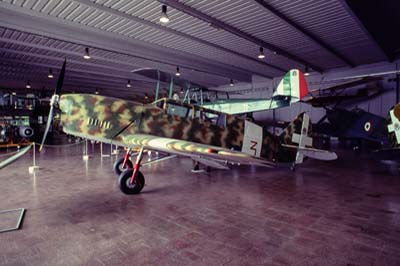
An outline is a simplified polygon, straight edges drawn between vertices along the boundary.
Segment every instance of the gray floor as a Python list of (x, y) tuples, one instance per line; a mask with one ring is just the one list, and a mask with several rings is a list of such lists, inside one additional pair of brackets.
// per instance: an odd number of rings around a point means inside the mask
[(28, 173), (28, 166), (32, 165), (31, 155), (27, 155), (15, 163), (0, 171), (0, 210), (24, 207), (27, 211), (22, 228), (17, 231), (0, 234), (0, 265), (214, 265), (337, 265), (341, 266), (390, 265), (400, 265), (400, 178), (396, 167), (365, 160), (351, 153), (344, 153), (337, 162), (326, 163), (309, 160), (294, 172), (284, 169), (267, 169), (243, 166), (236, 167), (231, 171), (215, 171), (210, 173), (194, 174), (190, 172), (193, 163), (184, 157), (141, 168), (147, 180), (141, 195), (128, 196), (119, 192), (112, 168), (113, 159), (101, 158), (96, 148), (88, 162), (83, 161), (80, 146), (61, 149), (48, 148), (38, 158), (39, 171), (34, 175)]

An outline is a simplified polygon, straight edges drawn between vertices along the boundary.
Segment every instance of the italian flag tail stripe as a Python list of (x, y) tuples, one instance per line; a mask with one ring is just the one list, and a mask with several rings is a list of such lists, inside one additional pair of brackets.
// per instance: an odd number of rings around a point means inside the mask
[(301, 99), (307, 95), (308, 91), (308, 87), (304, 75), (300, 70), (297, 69), (293, 69), (288, 72), (285, 75), (279, 84), (273, 96), (277, 95), (284, 96), (290, 96), (293, 98)]

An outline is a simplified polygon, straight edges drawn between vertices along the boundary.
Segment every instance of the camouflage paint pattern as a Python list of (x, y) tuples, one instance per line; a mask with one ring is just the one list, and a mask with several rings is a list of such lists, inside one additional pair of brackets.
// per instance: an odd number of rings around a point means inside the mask
[[(394, 114), (400, 121), (400, 103), (397, 104), (390, 109), (388, 113), (387, 124), (389, 125), (393, 123), (390, 113), (393, 109), (394, 113)], [(388, 136), (390, 145), (394, 148), (396, 147), (400, 147), (400, 145), (397, 141), (396, 134), (394, 131), (390, 132), (388, 130)]]
[[(236, 116), (225, 114), (225, 126), (219, 126), (205, 119), (178, 116), (168, 114), (166, 110), (153, 105), (147, 105), (125, 100), (97, 95), (83, 94), (67, 94), (61, 96), (59, 105), (62, 112), (61, 122), (66, 133), (110, 143), (118, 142), (127, 146), (147, 142), (144, 138), (140, 140), (132, 140), (135, 135), (148, 135), (186, 141), (240, 151), (243, 143), (244, 133), (244, 120)], [(302, 113), (282, 132), (281, 136), (275, 136), (264, 129), (261, 157), (270, 161), (287, 162), (294, 160), (296, 151), (283, 148), (281, 144), (292, 144), (291, 137), (294, 132), (300, 133), (302, 122)], [(200, 107), (191, 106), (196, 112), (205, 110)]]

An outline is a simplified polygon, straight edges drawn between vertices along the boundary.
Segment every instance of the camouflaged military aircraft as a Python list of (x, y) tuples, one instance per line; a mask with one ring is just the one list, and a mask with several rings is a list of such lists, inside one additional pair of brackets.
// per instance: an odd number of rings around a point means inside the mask
[[(143, 189), (145, 182), (143, 174), (139, 171), (144, 150), (151, 150), (186, 156), (209, 167), (220, 169), (228, 169), (226, 162), (257, 165), (271, 167), (280, 162), (290, 163), (294, 166), (302, 163), (305, 156), (322, 160), (333, 160), (337, 158), (335, 153), (323, 150), (316, 149), (312, 147), (311, 129), (308, 114), (302, 113), (278, 136), (273, 135), (256, 124), (235, 116), (203, 108), (199, 106), (181, 103), (168, 99), (161, 99), (153, 104), (144, 104), (116, 98), (87, 94), (66, 94), (58, 97), (61, 85), (57, 87), (52, 99), (49, 121), (52, 117), (52, 109), (58, 101), (61, 112), (61, 122), (65, 133), (92, 140), (110, 143), (128, 148), (124, 157), (117, 161), (114, 169), (118, 173), (123, 169), (119, 176), (118, 182), (120, 190), (126, 194), (137, 194)], [(130, 161), (131, 148), (140, 148), (135, 164)]]

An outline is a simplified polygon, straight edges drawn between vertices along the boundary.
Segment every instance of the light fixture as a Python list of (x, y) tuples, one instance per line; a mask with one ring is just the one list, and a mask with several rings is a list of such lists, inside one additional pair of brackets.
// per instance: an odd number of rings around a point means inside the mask
[(48, 78), (50, 79), (54, 78), (52, 71), (52, 70), (53, 69), (49, 68)]
[(162, 10), (160, 20), (160, 22), (164, 24), (169, 22), (170, 19), (169, 18), (167, 14), (167, 7), (166, 5), (162, 5)]
[(309, 67), (307, 66), (305, 66), (305, 70), (304, 74), (305, 76), (309, 76), (310, 75), (309, 71)]
[(146, 92), (144, 98), (147, 100), (149, 98), (147, 94)]
[(12, 92), (12, 96), (13, 94), (15, 97), (16, 93), (17, 92)]
[(230, 85), (229, 86), (233, 87), (234, 85), (233, 79), (230, 80)]
[(96, 89), (95, 92), (96, 95), (100, 94), (99, 93), (98, 89)]
[(91, 57), (89, 53), (89, 49), (87, 46), (85, 49), (85, 53), (83, 57), (83, 58), (88, 60), (88, 59), (92, 58)]
[(30, 81), (28, 80), (26, 84), (26, 88), (29, 89), (31, 88)]
[(128, 79), (128, 83), (127, 83), (126, 87), (130, 88), (131, 86), (131, 81), (132, 80)]
[(177, 67), (176, 70), (176, 74), (174, 75), (179, 76), (181, 75), (179, 67)]
[(258, 58), (260, 59), (264, 59), (265, 57), (263, 47), (260, 47), (259, 50)]

